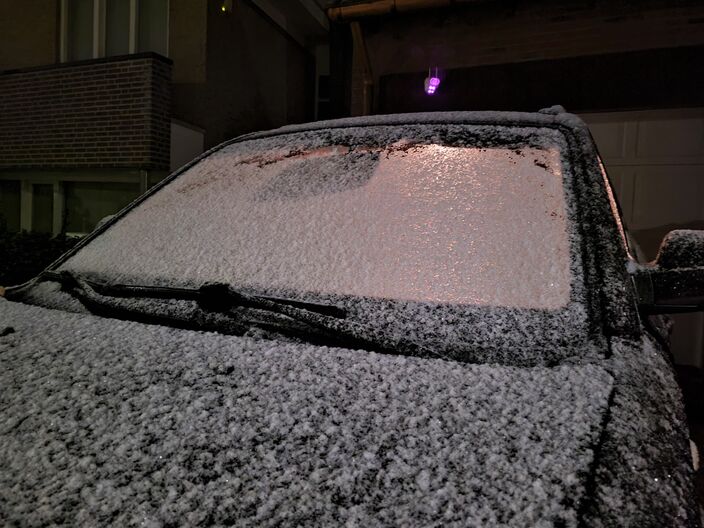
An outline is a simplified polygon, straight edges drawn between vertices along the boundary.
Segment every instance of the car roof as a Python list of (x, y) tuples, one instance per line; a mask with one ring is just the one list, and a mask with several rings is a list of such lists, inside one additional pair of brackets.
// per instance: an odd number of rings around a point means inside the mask
[(574, 128), (586, 129), (586, 125), (578, 116), (568, 113), (561, 106), (554, 106), (534, 112), (477, 111), (427, 112), (362, 116), (287, 125), (279, 128), (251, 133), (231, 139), (213, 148), (211, 152), (231, 143), (247, 139), (254, 139), (290, 133), (339, 128), (371, 126), (397, 126), (417, 124), (478, 124), (516, 126), (559, 126)]

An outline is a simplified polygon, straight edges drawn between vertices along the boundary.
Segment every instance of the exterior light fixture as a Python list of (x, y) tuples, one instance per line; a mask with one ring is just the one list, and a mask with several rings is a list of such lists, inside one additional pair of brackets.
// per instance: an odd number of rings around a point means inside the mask
[(232, 0), (220, 0), (219, 9), (220, 13), (228, 13), (232, 12), (233, 3)]
[(431, 74), (431, 70), (429, 69), (428, 77), (425, 78), (424, 85), (424, 90), (426, 94), (430, 95), (434, 95), (441, 82), (438, 73), (438, 69), (436, 66), (434, 75)]

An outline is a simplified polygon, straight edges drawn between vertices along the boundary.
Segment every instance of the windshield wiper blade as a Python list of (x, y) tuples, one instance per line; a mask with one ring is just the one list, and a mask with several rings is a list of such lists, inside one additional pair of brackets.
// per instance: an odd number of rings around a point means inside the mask
[[(108, 284), (84, 278), (65, 270), (60, 272), (45, 271), (37, 279), (41, 281), (49, 280), (58, 282), (96, 315), (195, 330), (208, 330), (240, 335), (253, 326), (292, 336), (307, 342), (350, 348), (357, 348), (397, 355), (409, 355), (452, 360), (445, 355), (402, 337), (373, 338), (378, 332), (364, 324), (346, 319), (346, 312), (339, 307), (272, 297), (247, 295), (221, 283), (207, 284), (195, 289), (167, 287)], [(158, 313), (150, 313), (131, 307), (105, 303), (104, 297), (114, 297), (196, 301), (203, 312), (214, 314), (218, 320), (211, 321)], [(241, 311), (235, 312), (233, 308), (246, 308), (264, 311), (275, 318), (264, 321), (244, 315)]]
[(204, 310), (222, 312), (234, 307), (241, 307), (266, 310), (282, 313), (282, 309), (288, 306), (337, 318), (344, 319), (347, 315), (345, 310), (337, 306), (276, 297), (246, 294), (222, 283), (211, 283), (205, 284), (199, 288), (187, 288), (104, 283), (85, 278), (65, 270), (60, 272), (46, 271), (39, 276), (39, 280), (50, 280), (58, 282), (67, 287), (88, 287), (97, 294), (110, 297), (179, 300), (196, 301)]

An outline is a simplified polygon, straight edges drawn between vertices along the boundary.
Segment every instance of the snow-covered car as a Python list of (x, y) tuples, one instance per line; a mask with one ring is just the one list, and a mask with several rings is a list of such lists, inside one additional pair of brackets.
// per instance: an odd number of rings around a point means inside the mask
[(698, 232), (671, 233), (656, 263), (641, 266), (631, 258), (610, 186), (586, 126), (575, 116), (551, 109), (538, 113), (452, 113), (365, 117), (293, 126), (239, 137), (206, 153), (102, 225), (30, 283), (8, 289), (0, 306), (0, 525), (163, 526), (247, 525), (258, 526), (700, 526), (686, 421), (664, 336), (647, 314), (703, 308), (704, 237)]

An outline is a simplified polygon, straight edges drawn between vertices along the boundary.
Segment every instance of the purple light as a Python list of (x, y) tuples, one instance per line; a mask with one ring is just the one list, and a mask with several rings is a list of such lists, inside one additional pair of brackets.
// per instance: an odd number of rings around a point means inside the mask
[(435, 76), (431, 77), (425, 78), (425, 92), (429, 95), (433, 95), (436, 91), (441, 82), (439, 78)]

